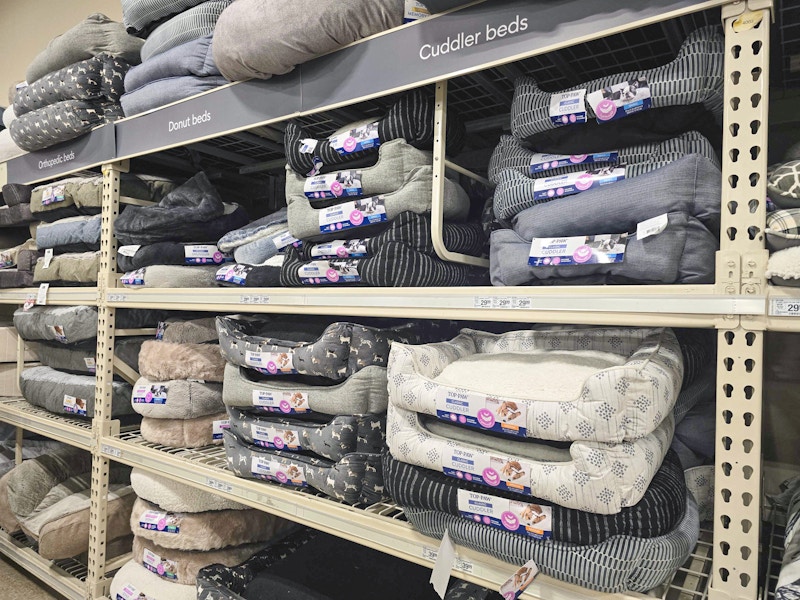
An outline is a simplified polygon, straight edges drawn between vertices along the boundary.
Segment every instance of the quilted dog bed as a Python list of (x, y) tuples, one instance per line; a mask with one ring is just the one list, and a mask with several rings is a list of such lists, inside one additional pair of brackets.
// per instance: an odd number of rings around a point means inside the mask
[(220, 15), (234, 0), (208, 0), (174, 15), (154, 29), (148, 36), (141, 50), (141, 59), (143, 63), (156, 56), (187, 42), (212, 34)]
[[(685, 508), (686, 489), (682, 466), (675, 452), (669, 451), (642, 498), (637, 504), (625, 507), (617, 514), (605, 515), (571, 509), (504, 490), (491, 490), (465, 479), (455, 479), (440, 473), (398, 461), (386, 450), (382, 455), (387, 494), (402, 507), (436, 511), (458, 517), (483, 521), (502, 531), (514, 532), (529, 539), (558, 541), (582, 545), (596, 544), (616, 535), (627, 535), (640, 538), (652, 538), (667, 534), (681, 521)], [(506, 510), (514, 515), (502, 519)]]
[[(316, 139), (306, 133), (298, 123), (291, 121), (286, 124), (284, 144), (288, 164), (298, 175), (305, 176), (341, 170), (351, 162), (371, 158), (373, 164), (377, 157), (376, 146), (394, 139), (403, 139), (415, 148), (430, 149), (433, 144), (435, 103), (430, 90), (418, 88), (399, 98), (388, 110), (384, 117), (374, 123), (356, 130), (344, 129), (341, 134), (325, 139)], [(447, 127), (447, 150), (450, 155), (458, 154), (465, 140), (465, 128), (455, 114), (448, 114)], [(344, 142), (356, 139), (360, 139), (351, 152), (351, 142), (345, 147)], [(377, 141), (370, 144), (369, 139), (374, 140), (377, 135)], [(367, 140), (359, 141), (366, 136)]]
[(385, 412), (388, 404), (386, 368), (377, 366), (366, 366), (343, 381), (330, 385), (310, 383), (291, 377), (258, 379), (254, 371), (227, 363), (223, 386), (223, 401), (228, 408), (272, 413), (291, 414), (321, 413), (326, 414), (379, 414)]
[(196, 585), (190, 585), (178, 584), (162, 578), (134, 560), (130, 560), (121, 567), (112, 578), (110, 585), (110, 595), (113, 600), (124, 600), (144, 598), (149, 599), (168, 598), (172, 600), (197, 600)]
[(130, 516), (130, 529), (136, 536), (165, 548), (187, 551), (209, 551), (234, 546), (271, 540), (294, 526), (291, 522), (256, 509), (209, 511), (197, 513), (176, 513), (162, 510), (159, 506), (137, 497)]
[(769, 251), (773, 252), (796, 246), (800, 246), (800, 208), (792, 208), (773, 211), (767, 215), (766, 228), (765, 232), (766, 236), (766, 244)]
[(800, 159), (795, 159), (779, 165), (775, 168), (770, 169), (767, 176), (767, 193), (769, 197), (779, 208), (786, 209), (793, 209), (800, 208)]
[(229, 83), (223, 76), (196, 77), (187, 75), (154, 81), (122, 96), (120, 102), (126, 118), (135, 115), (203, 93)]
[(653, 538), (640, 538), (621, 535), (610, 538), (598, 544), (582, 546), (564, 542), (531, 540), (517, 534), (504, 532), (486, 525), (436, 511), (410, 508), (405, 510), (406, 517), (413, 527), (425, 535), (441, 539), (446, 530), (454, 543), (491, 555), (514, 565), (522, 565), (532, 559), (542, 573), (560, 580), (605, 593), (645, 592), (659, 585), (679, 568), (691, 554), (699, 537), (699, 522), (697, 506), (693, 497), (686, 492), (686, 508), (682, 519), (674, 529), (665, 535)]
[(34, 217), (31, 212), (29, 205), (21, 204), (20, 205), (10, 206), (0, 206), (0, 227), (12, 227), (26, 225), (34, 220)]
[(218, 265), (231, 260), (230, 256), (220, 252), (216, 244), (209, 243), (160, 242), (146, 245), (132, 245), (119, 247), (117, 253), (117, 263), (119, 270), (126, 273), (156, 265), (190, 266), (205, 265)]
[(311, 487), (333, 498), (349, 504), (373, 504), (385, 498), (382, 467), (379, 454), (361, 453), (350, 453), (337, 461), (296, 453), (272, 450), (242, 442), (231, 431), (224, 431), (223, 440), (229, 469), (241, 478), (266, 480), (297, 487)]
[(94, 216), (82, 216), (63, 219), (50, 223), (41, 223), (36, 230), (36, 242), (37, 248), (42, 249), (52, 248), (58, 253), (94, 251), (99, 251), (101, 222), (100, 215)]
[(267, 448), (297, 452), (310, 452), (333, 461), (340, 460), (350, 453), (379, 453), (385, 445), (385, 418), (374, 415), (349, 416), (345, 415), (317, 418), (313, 414), (304, 420), (275, 416), (260, 416), (229, 407), (230, 430), (243, 442)]
[(468, 478), (489, 488), (513, 490), (520, 494), (531, 495), (570, 508), (603, 514), (613, 514), (640, 501), (669, 448), (674, 429), (674, 417), (668, 413), (658, 427), (649, 435), (634, 440), (615, 443), (599, 442), (573, 442), (569, 444), (538, 443), (532, 440), (492, 435), (464, 428), (404, 409), (390, 402), (387, 415), (387, 442), (392, 455), (400, 461), (441, 472), (453, 477)]
[[(724, 39), (718, 27), (705, 27), (696, 30), (685, 39), (673, 61), (659, 67), (636, 72), (623, 73), (594, 80), (552, 94), (542, 91), (532, 77), (517, 78), (511, 110), (511, 125), (513, 136), (523, 138), (566, 124), (594, 118), (604, 121), (624, 116), (628, 112), (637, 112), (651, 106), (655, 108), (679, 104), (686, 105), (701, 102), (721, 122), (723, 103), (723, 71)], [(551, 101), (555, 105), (556, 111), (551, 110)]]
[(139, 371), (142, 376), (155, 380), (190, 379), (195, 379), (211, 382), (223, 382), (225, 363), (218, 345), (214, 344), (175, 343), (163, 341), (150, 340), (143, 343), (139, 355)]
[(131, 472), (130, 477), (131, 484), (137, 496), (159, 506), (162, 510), (177, 513), (198, 513), (206, 511), (235, 510), (248, 510), (249, 507), (225, 498), (217, 494), (182, 483), (164, 475), (160, 475), (135, 467)]
[(52, 259), (48, 267), (45, 267), (45, 258), (39, 258), (34, 269), (34, 283), (48, 282), (69, 284), (89, 284), (96, 283), (100, 266), (100, 250), (92, 252), (70, 253), (55, 255)]
[(116, 220), (114, 226), (115, 235), (122, 245), (142, 245), (165, 241), (186, 241), (207, 240), (216, 241), (227, 232), (242, 226), (248, 222), (245, 211), (237, 205), (223, 203), (217, 191), (211, 184), (204, 172), (200, 172), (185, 183), (162, 198), (158, 204), (144, 207), (136, 206), (128, 206)]
[[(23, 370), (20, 379), (20, 387), (23, 397), (32, 404), (54, 413), (90, 418), (94, 417), (95, 376), (64, 373), (43, 365)], [(133, 413), (130, 406), (131, 386), (127, 383), (115, 381), (112, 385), (112, 418)]]
[[(28, 310), (18, 309), (14, 312), (13, 323), (19, 334), (24, 340), (43, 340), (58, 341), (62, 343), (73, 343), (97, 337), (97, 308), (88, 306), (34, 306)], [(118, 329), (132, 329), (156, 326), (162, 313), (157, 311), (142, 309), (118, 310), (116, 316), (117, 320), (116, 325)]]
[(800, 287), (800, 246), (795, 246), (776, 252), (769, 257), (767, 268), (765, 275), (773, 285), (792, 287)]
[(199, 448), (222, 443), (222, 431), (227, 420), (227, 414), (223, 412), (189, 419), (155, 418), (145, 417), (141, 418), (140, 432), (143, 438), (148, 442), (173, 448)]
[(325, 377), (334, 380), (343, 380), (367, 366), (385, 366), (392, 342), (412, 343), (421, 339), (417, 327), (411, 323), (383, 329), (346, 322), (330, 323), (329, 319), (306, 319), (297, 323), (294, 318), (265, 320), (218, 316), (216, 320), (222, 354), (231, 364), (248, 367), (267, 375), (299, 374)]
[(130, 69), (125, 78), (125, 92), (131, 93), (151, 83), (161, 80), (169, 80), (174, 78), (191, 77), (201, 78), (222, 76), (214, 63), (211, 51), (212, 43), (212, 36), (208, 35), (177, 46)]
[(499, 335), (467, 329), (451, 341), (417, 346), (395, 343), (392, 348), (388, 373), (390, 403), (407, 411), (414, 411), (474, 428), (542, 440), (569, 441), (582, 440), (613, 443), (644, 437), (654, 431), (672, 410), (679, 392), (683, 376), (682, 355), (673, 331), (661, 328), (598, 328), (515, 331)]
[(201, 382), (196, 380), (174, 380), (155, 382), (141, 376), (134, 386), (129, 399), (134, 411), (146, 417), (165, 419), (188, 419), (220, 413), (225, 410), (222, 400), (222, 385), (218, 383)]

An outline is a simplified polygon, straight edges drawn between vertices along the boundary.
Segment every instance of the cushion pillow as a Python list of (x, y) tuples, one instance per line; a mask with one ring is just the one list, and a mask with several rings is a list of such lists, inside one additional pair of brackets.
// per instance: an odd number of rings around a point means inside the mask
[(135, 467), (131, 472), (130, 478), (131, 484), (137, 496), (157, 505), (164, 511), (197, 513), (206, 511), (223, 510), (247, 510), (248, 507), (208, 491), (185, 484), (166, 476), (157, 474)]
[(227, 422), (227, 413), (221, 413), (187, 419), (157, 418), (143, 417), (141, 421), (140, 432), (143, 439), (148, 442), (173, 448), (198, 448), (222, 443), (221, 432), (223, 428), (222, 423)]
[(767, 247), (771, 252), (782, 250), (791, 247), (800, 245), (800, 208), (777, 210), (768, 214), (766, 224), (767, 226), (765, 231)]
[(770, 199), (779, 207), (785, 209), (789, 209), (800, 208), (800, 158), (786, 162), (780, 165), (776, 168), (770, 170), (767, 179), (767, 193)]
[(197, 600), (197, 591), (194, 585), (177, 584), (167, 579), (163, 579), (134, 560), (130, 560), (117, 571), (110, 584), (110, 593), (112, 598), (143, 598), (179, 600)]
[(141, 49), (141, 61), (146, 63), (149, 59), (180, 45), (213, 33), (217, 20), (222, 13), (234, 0), (209, 0), (187, 9), (173, 16), (154, 29), (150, 34)]
[(166, 419), (188, 419), (220, 413), (225, 410), (222, 400), (222, 385), (218, 383), (210, 383), (184, 379), (155, 382), (141, 376), (133, 387), (132, 394), (129, 398), (134, 411), (146, 417)]
[(155, 380), (188, 379), (196, 379), (213, 382), (222, 382), (225, 365), (225, 361), (220, 352), (219, 346), (214, 344), (180, 344), (162, 341), (149, 340), (143, 343), (139, 356), (139, 371), (142, 376)]
[(221, 75), (214, 62), (211, 50), (212, 36), (208, 35), (182, 44), (139, 65), (130, 69), (125, 77), (125, 91), (129, 93), (139, 89), (148, 84), (156, 81), (189, 76), (200, 78), (217, 76)]

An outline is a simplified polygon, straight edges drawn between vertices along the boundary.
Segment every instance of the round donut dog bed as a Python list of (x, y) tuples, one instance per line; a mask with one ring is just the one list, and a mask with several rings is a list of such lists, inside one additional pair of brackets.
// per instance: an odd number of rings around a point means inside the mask
[(173, 343), (165, 341), (150, 340), (143, 343), (139, 355), (139, 371), (142, 376), (157, 381), (181, 379), (195, 379), (211, 382), (222, 382), (225, 365), (225, 361), (217, 344), (187, 343)]
[(126, 599), (139, 599), (143, 593), (145, 598), (177, 600), (197, 600), (196, 586), (179, 584), (163, 579), (134, 560), (130, 560), (117, 571), (110, 584), (110, 593), (113, 600)]
[(140, 432), (143, 438), (148, 442), (174, 448), (197, 448), (222, 443), (220, 423), (227, 420), (227, 414), (223, 412), (189, 419), (177, 418), (157, 418), (143, 417), (141, 421)]
[(137, 496), (159, 506), (162, 510), (172, 512), (185, 512), (196, 513), (205, 511), (236, 510), (247, 510), (249, 507), (223, 497), (217, 494), (184, 484), (165, 476), (156, 474), (139, 468), (135, 468), (131, 471), (130, 478), (131, 484)]

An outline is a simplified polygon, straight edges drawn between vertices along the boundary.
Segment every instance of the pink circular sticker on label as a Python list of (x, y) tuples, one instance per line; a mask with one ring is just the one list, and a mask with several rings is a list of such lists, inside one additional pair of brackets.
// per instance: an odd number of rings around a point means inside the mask
[(563, 124), (567, 124), (569, 121), (570, 120), (568, 116), (566, 115), (565, 115), (561, 117), (561, 120)]
[(482, 477), (485, 483), (490, 486), (495, 487), (499, 485), (501, 481), (499, 473), (492, 468), (485, 468), (482, 473)]
[(473, 478), (471, 474), (468, 473), (464, 476), (467, 481), (472, 481)]
[(359, 226), (363, 223), (364, 219), (363, 213), (359, 210), (355, 210), (350, 213), (349, 220), (354, 226)]
[(559, 188), (556, 189), (556, 195), (561, 196), (564, 194), (564, 188), (559, 187)]
[(357, 142), (354, 137), (350, 136), (344, 140), (343, 145), (343, 149), (347, 152), (353, 152), (356, 148)]
[(223, 254), (220, 252), (215, 252), (213, 255), (213, 261), (218, 264), (222, 262), (223, 262)]
[(516, 600), (517, 596), (515, 591), (511, 591), (505, 592), (503, 596), (504, 600)]
[(454, 422), (456, 422), (458, 417), (457, 416), (456, 414), (452, 413), (449, 416), (450, 420)]
[(334, 181), (331, 185), (331, 192), (337, 197), (341, 196), (343, 192), (343, 187), (341, 183), (337, 181)]
[(586, 154), (583, 154), (579, 155), (571, 155), (569, 160), (573, 163), (580, 163), (584, 161), (589, 156)]
[(460, 415), (459, 418), (459, 423), (464, 424), (465, 424), (467, 419), (466, 418), (464, 415)]
[(279, 406), (280, 410), (284, 413), (290, 413), (292, 409), (290, 404), (289, 401), (285, 400), (281, 400), (279, 404)]
[(329, 281), (333, 282), (337, 282), (340, 278), (339, 274), (336, 270), (332, 269), (328, 269), (326, 272), (326, 277)]
[(575, 123), (577, 122), (577, 118), (576, 115), (572, 114), (569, 117), (570, 123)]
[(458, 471), (456, 473), (457, 478), (462, 479), (464, 478), (464, 474), (462, 472)]
[(277, 480), (281, 483), (285, 484), (288, 480), (287, 476), (282, 472), (278, 472), (276, 475)]
[(505, 528), (511, 531), (516, 531), (520, 527), (520, 523), (518, 517), (513, 513), (509, 511), (504, 511), (501, 516), (501, 522)]
[(278, 372), (278, 368), (275, 362), (273, 361), (269, 361), (266, 366), (267, 370), (270, 374), (275, 374)]
[(153, 400), (153, 395), (151, 392), (147, 392), (145, 396), (145, 400), (147, 403), (151, 403)]
[(275, 448), (279, 450), (284, 448), (285, 445), (283, 439), (278, 436), (275, 436), (273, 440), (273, 444)]
[(483, 516), (482, 520), (484, 524), (489, 525), (491, 522), (491, 520), (489, 516)]
[(477, 421), (481, 427), (489, 429), (493, 427), (495, 423), (495, 418), (491, 411), (485, 408), (481, 408), (477, 413)]
[(343, 258), (348, 256), (348, 252), (346, 248), (343, 246), (341, 246), (336, 249), (336, 255), (339, 257)]
[(585, 173), (580, 175), (575, 182), (575, 186), (578, 190), (583, 191), (587, 190), (592, 186), (593, 180), (592, 174)]
[(166, 518), (162, 518), (158, 520), (157, 524), (157, 528), (160, 532), (166, 529)]
[(553, 257), (552, 260), (552, 265), (559, 265), (560, 263), (560, 257)]
[(584, 244), (580, 246), (574, 251), (573, 255), (573, 259), (575, 262), (580, 264), (585, 263), (591, 259), (592, 255), (592, 250), (589, 246)]
[(480, 522), (481, 520), (481, 519), (480, 515), (474, 515), (473, 518), (476, 522)]
[(165, 568), (163, 564), (161, 563), (160, 563), (156, 566), (156, 570), (159, 575), (162, 576), (165, 574)]
[(606, 121), (612, 119), (615, 115), (617, 111), (617, 108), (614, 102), (608, 99), (604, 99), (599, 102), (597, 106), (596, 113), (598, 120), (602, 121)]

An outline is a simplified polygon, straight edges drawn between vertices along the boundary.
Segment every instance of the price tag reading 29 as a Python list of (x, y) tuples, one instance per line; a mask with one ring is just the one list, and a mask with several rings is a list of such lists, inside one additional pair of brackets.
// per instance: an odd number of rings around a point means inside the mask
[(781, 299), (779, 298), (770, 300), (770, 307), (769, 312), (770, 316), (777, 316), (781, 317), (786, 316), (791, 316), (795, 317), (800, 316), (800, 299)]

